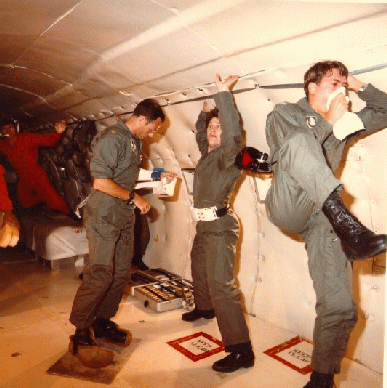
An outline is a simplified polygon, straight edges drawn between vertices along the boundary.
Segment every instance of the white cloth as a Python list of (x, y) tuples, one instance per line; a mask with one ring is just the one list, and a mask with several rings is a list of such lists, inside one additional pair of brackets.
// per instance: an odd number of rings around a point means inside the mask
[(152, 181), (152, 177), (151, 177), (153, 170), (146, 170), (142, 168), (140, 168), (139, 171), (139, 173), (137, 181)]
[(134, 187), (134, 189), (148, 188), (152, 188), (153, 190), (153, 194), (160, 196), (168, 197), (172, 197), (174, 194), (177, 178), (175, 178), (170, 182), (168, 184), (166, 178), (162, 178), (162, 180), (160, 181), (152, 181), (138, 182)]
[[(343, 140), (349, 135), (364, 129), (364, 125), (362, 121), (356, 113), (350, 112), (345, 112), (341, 119), (338, 120), (333, 126), (333, 132), (335, 137), (340, 140)], [(332, 101), (337, 95), (342, 94), (346, 95), (346, 90), (344, 87), (340, 87), (328, 97), (327, 104), (327, 108), (328, 110)], [(348, 102), (350, 97), (346, 96)]]
[(352, 112), (346, 112), (341, 119), (336, 122), (333, 127), (333, 132), (335, 137), (340, 140), (345, 139), (349, 135), (364, 129), (364, 125), (362, 121), (359, 116)]

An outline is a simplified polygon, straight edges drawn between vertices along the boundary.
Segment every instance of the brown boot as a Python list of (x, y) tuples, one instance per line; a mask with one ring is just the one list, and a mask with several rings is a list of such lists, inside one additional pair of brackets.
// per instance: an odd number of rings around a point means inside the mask
[(336, 189), (332, 193), (324, 203), (322, 209), (323, 213), (328, 219), (332, 226), (334, 231), (340, 239), (343, 245), (343, 249), (349, 260), (363, 260), (381, 253), (385, 252), (387, 247), (387, 236), (384, 234), (375, 234), (364, 226), (360, 222), (345, 206)]
[(70, 337), (69, 351), (80, 359), (83, 364), (89, 367), (94, 368), (101, 368), (107, 366), (113, 362), (114, 352), (98, 347), (95, 342), (91, 337), (89, 329), (77, 329), (74, 335)]

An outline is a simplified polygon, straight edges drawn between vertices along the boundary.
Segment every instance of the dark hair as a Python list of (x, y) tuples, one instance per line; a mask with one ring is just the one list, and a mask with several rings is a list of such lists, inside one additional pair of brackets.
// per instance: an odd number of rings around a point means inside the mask
[(207, 112), (206, 119), (206, 128), (208, 128), (208, 126), (212, 118), (217, 117), (218, 117), (219, 113), (219, 112), (218, 108), (215, 108), (213, 109), (209, 112)]
[(160, 118), (162, 122), (165, 120), (165, 115), (161, 107), (157, 101), (153, 99), (145, 99), (138, 103), (132, 114), (138, 117), (139, 116), (143, 116), (146, 118), (148, 123), (149, 123), (158, 119), (156, 118)]
[(348, 75), (348, 70), (346, 66), (342, 63), (337, 61), (322, 61), (315, 64), (305, 73), (304, 78), (304, 87), (305, 93), (307, 97), (309, 96), (308, 85), (311, 83), (319, 84), (324, 76), (330, 72), (334, 69), (338, 69), (340, 75), (347, 77)]

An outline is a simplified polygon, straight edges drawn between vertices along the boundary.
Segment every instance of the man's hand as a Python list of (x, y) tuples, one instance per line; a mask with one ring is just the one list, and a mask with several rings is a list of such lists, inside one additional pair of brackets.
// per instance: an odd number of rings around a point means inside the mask
[(211, 111), (213, 108), (209, 102), (205, 100), (203, 103), (202, 111), (207, 113)]
[(347, 89), (350, 90), (354, 91), (357, 93), (361, 87), (363, 83), (359, 80), (353, 76), (351, 75), (347, 77)]
[(219, 92), (224, 91), (230, 91), (237, 81), (239, 77), (238, 75), (230, 75), (225, 79), (227, 80), (222, 81), (219, 75), (220, 74), (216, 74), (215, 84)]
[(169, 183), (178, 176), (177, 175), (177, 174), (173, 172), (167, 171), (162, 171), (161, 174), (161, 179), (166, 178), (167, 183)]
[(328, 121), (332, 126), (343, 117), (344, 114), (349, 111), (349, 102), (346, 98), (345, 94), (341, 93), (332, 100), (328, 111), (325, 117), (326, 121)]
[(140, 213), (142, 214), (146, 214), (151, 208), (150, 204), (149, 203), (147, 200), (136, 193), (134, 195), (133, 202), (136, 207), (140, 209)]
[(64, 132), (66, 128), (66, 123), (63, 121), (59, 122), (55, 124), (55, 129), (58, 134), (59, 132), (59, 134)]

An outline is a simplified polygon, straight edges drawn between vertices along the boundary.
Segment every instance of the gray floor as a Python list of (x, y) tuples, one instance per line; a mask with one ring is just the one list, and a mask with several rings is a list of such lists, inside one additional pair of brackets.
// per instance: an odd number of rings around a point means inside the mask
[[(68, 321), (74, 295), (80, 283), (78, 275), (82, 268), (73, 266), (68, 268), (52, 270), (35, 260), (33, 255), (14, 249), (0, 251), (0, 388), (13, 388), (103, 387), (107, 385), (63, 376), (47, 374), (47, 369), (66, 353), (70, 336), (75, 329)], [(227, 387), (302, 388), (309, 379), (309, 375), (303, 375), (263, 353), (297, 335), (272, 326), (254, 317), (247, 317), (256, 356), (254, 368), (239, 370), (231, 374), (216, 373), (211, 368), (212, 363), (224, 356), (222, 352), (195, 362), (166, 343), (199, 332), (204, 332), (220, 340), (220, 337), (215, 320), (190, 323), (181, 321), (182, 309), (159, 313), (147, 308), (130, 294), (125, 294), (115, 320), (123, 327), (132, 331), (133, 338), (128, 359), (110, 386), (124, 388), (178, 387), (183, 388)], [(382, 376), (354, 362), (344, 360), (342, 373), (335, 378), (336, 386), (340, 388), (382, 388)]]

